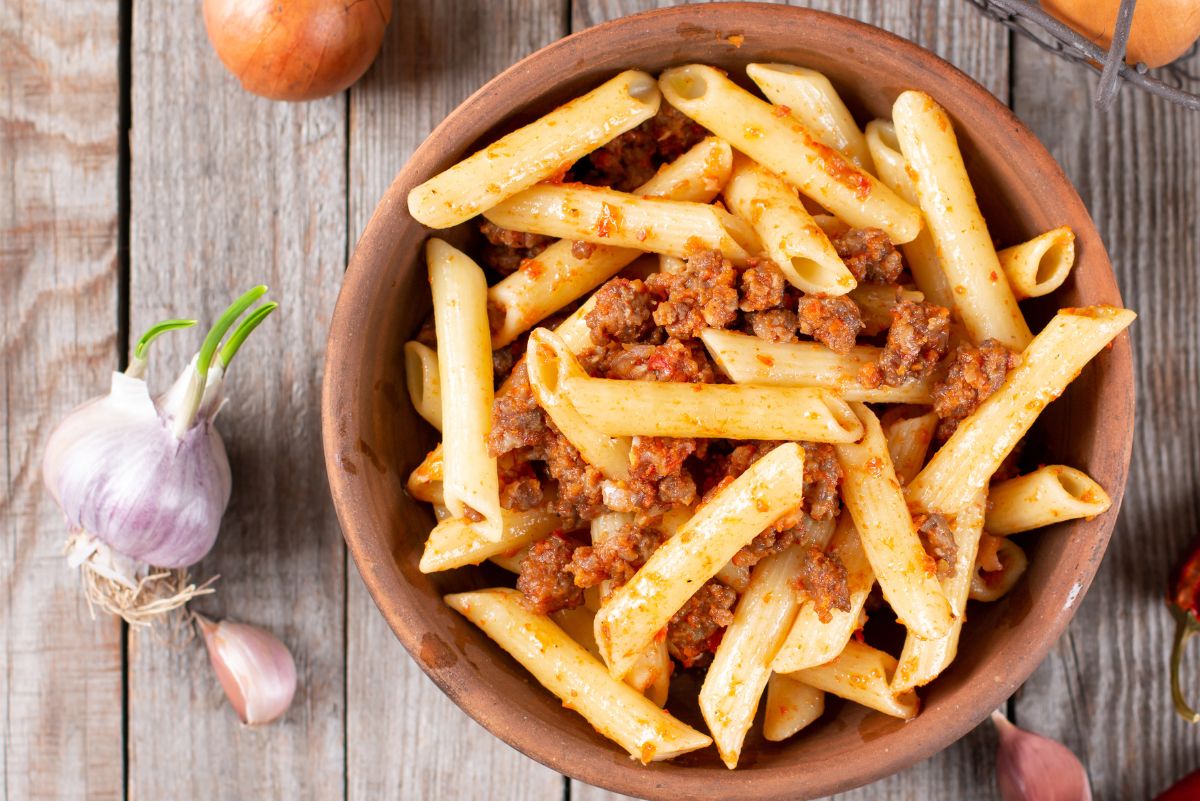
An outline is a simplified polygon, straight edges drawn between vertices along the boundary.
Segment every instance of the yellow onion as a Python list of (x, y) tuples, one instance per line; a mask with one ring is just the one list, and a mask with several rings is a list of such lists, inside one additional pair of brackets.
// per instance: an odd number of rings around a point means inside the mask
[(379, 52), (392, 9), (391, 0), (285, 0), (205, 0), (203, 8), (208, 36), (222, 63), (240, 80), (245, 90), (274, 100), (303, 101), (333, 95), (349, 87), (365, 73)]
[[(1168, 64), (1183, 55), (1200, 36), (1200, 4), (1193, 0), (1138, 0), (1134, 11), (1125, 60), (1132, 65), (1141, 62), (1152, 68)], [(1046, 11), (1100, 46), (1107, 48), (1112, 40), (1121, 0), (1041, 0), (1041, 5)]]

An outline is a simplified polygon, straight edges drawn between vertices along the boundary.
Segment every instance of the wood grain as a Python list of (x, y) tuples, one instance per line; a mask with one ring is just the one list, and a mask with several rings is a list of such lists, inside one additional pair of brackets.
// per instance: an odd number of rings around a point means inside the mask
[(0, 745), (0, 797), (7, 799), (118, 799), (122, 796), (121, 687), (121, 626), (109, 618), (92, 619), (75, 573), (61, 557), (66, 534), (63, 517), (41, 483), (41, 462), (48, 433), (76, 404), (107, 391), (110, 371), (117, 366), (118, 202), (119, 25), (116, 5), (93, 0), (70, 2), (18, 2), (0, 5), (0, 279), (0, 421), (4, 434), (4, 486), (0, 499)]
[[(985, 20), (967, 4), (951, 0), (919, 0), (909, 3), (882, 3), (869, 0), (827, 0), (823, 2), (792, 3), (846, 15), (883, 28), (925, 46), (968, 73), (998, 97), (1007, 101), (1009, 59), (1008, 36), (1004, 30)], [(940, 754), (904, 772), (867, 787), (836, 796), (847, 801), (887, 798), (897, 801), (922, 801), (997, 798), (990, 769), (995, 742), (990, 725), (985, 724)], [(578, 30), (618, 16), (679, 3), (648, 0), (572, 0), (572, 30)], [(617, 801), (625, 797), (572, 781), (571, 801)]]
[[(232, 366), (226, 387), (231, 402), (219, 419), (232, 463), (235, 491), (215, 550), (194, 571), (201, 576), (221, 575), (217, 595), (194, 605), (200, 612), (265, 626), (291, 646), (297, 663), (300, 688), (283, 721), (261, 729), (242, 728), (223, 698), (198, 641), (175, 650), (136, 632), (129, 639), (129, 799), (192, 798), (252, 798), (327, 799), (342, 796), (344, 780), (344, 549), (328, 496), (319, 437), (319, 391), (326, 332), (344, 265), (346, 236), (345, 95), (306, 104), (274, 103), (247, 95), (212, 54), (195, 2), (135, 3), (133, 24), (131, 318), (134, 332), (160, 318), (190, 316), (209, 322), (239, 293), (260, 282), (269, 284), (282, 307), (245, 345)], [(198, 346), (202, 334), (189, 331), (156, 342), (150, 379), (163, 386)]]
[[(524, 757), (474, 723), (438, 690), (398, 643), (354, 570), (348, 590), (347, 671), (347, 798), (356, 801), (386, 797), (456, 799), (560, 799), (565, 781), (557, 774)], [(407, 4), (390, 28), (381, 56), (364, 80), (352, 89), (350, 108), (350, 216), (352, 236), (356, 239), (396, 172), (435, 125), (471, 92), (516, 60), (566, 33), (565, 8), (555, 0), (512, 0), (483, 4), (451, 3), (423, 0)]]
[[(1089, 105), (1095, 80), (1087, 70), (1052, 58), (1032, 44), (1019, 42), (1014, 79), (1015, 109), (1063, 165), (1094, 217), (1116, 269), (1126, 305), (1142, 315), (1131, 330), (1137, 373), (1137, 424), (1129, 483), (1122, 512), (1102, 567), (1066, 635), (1016, 698), (1019, 723), (1061, 740), (1082, 756), (1099, 799), (1150, 798), (1197, 765), (1200, 730), (1183, 722), (1172, 712), (1167, 665), (1173, 626), (1163, 602), (1171, 566), (1200, 527), (1196, 490), (1200, 475), (1196, 444), (1200, 441), (1200, 333), (1194, 312), (1200, 284), (1196, 269), (1200, 259), (1200, 197), (1200, 116), (1125, 87), (1112, 111), (1101, 113)], [(1200, 699), (1196, 679), (1199, 661), (1193, 658), (1185, 673), (1193, 704)]]

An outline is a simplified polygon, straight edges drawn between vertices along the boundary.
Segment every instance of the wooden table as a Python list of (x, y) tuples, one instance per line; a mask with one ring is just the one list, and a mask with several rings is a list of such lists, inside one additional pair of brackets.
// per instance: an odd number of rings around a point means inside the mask
[[(562, 778), (496, 741), (443, 697), (395, 641), (348, 560), (328, 496), (319, 439), (318, 399), (326, 332), (349, 251), (390, 179), (429, 130), (466, 95), (514, 60), (574, 30), (656, 4), (639, 0), (400, 0), (379, 62), (350, 93), (303, 105), (272, 103), (244, 94), (211, 53), (195, 1), (7, 0), (0, 9), (0, 313), (3, 324), (2, 398), (5, 460), (0, 557), (0, 794), (6, 799), (563, 799), (599, 801), (616, 797)], [(1018, 722), (1068, 743), (1086, 763), (1099, 799), (1146, 799), (1200, 762), (1200, 734), (1171, 713), (1166, 666), (1171, 624), (1161, 602), (1168, 567), (1200, 524), (1200, 337), (1196, 320), (1200, 246), (1200, 117), (1127, 89), (1107, 115), (1088, 105), (1094, 78), (985, 20), (962, 0), (825, 0), (811, 4), (880, 25), (940, 53), (1012, 105), (1058, 158), (1078, 187), (1111, 250), (1127, 303), (1142, 313), (1132, 333), (1138, 365), (1138, 425), (1126, 504), (1104, 566), (1064, 639), (1011, 703)], [(175, 650), (109, 619), (93, 620), (62, 555), (62, 519), (41, 486), (39, 466), (46, 434), (70, 407), (101, 390), (134, 336), (155, 319), (184, 316), (212, 319), (229, 299), (262, 280), (284, 307), (249, 342), (230, 375), (231, 406), (221, 417), (237, 483), (220, 542), (196, 573), (221, 575), (219, 593), (196, 607), (270, 627), (293, 646), (302, 683), (285, 721), (259, 731), (238, 726), (196, 644)], [(994, 799), (991, 729), (984, 726), (933, 759), (843, 799)], [(187, 332), (156, 344), (151, 378), (161, 384), (199, 342)]]

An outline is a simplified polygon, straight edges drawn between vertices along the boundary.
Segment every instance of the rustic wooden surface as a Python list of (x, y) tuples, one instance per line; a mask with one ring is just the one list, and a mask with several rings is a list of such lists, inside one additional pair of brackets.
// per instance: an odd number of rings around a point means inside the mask
[[(574, 30), (662, 3), (639, 0), (507, 0), (489, 3), (418, 0), (401, 4), (377, 65), (349, 94), (306, 105), (271, 104), (243, 93), (212, 55), (193, 2), (15, 0), (0, 11), (0, 312), (3, 322), (4, 546), (0, 548), (0, 797), (6, 799), (311, 798), (614, 800), (617, 796), (564, 779), (496, 741), (443, 697), (394, 641), (345, 555), (324, 484), (317, 405), (325, 332), (348, 253), (392, 175), (440, 118), (483, 82), (518, 58)], [(877, 24), (939, 52), (1013, 105), (1058, 158), (1081, 191), (1111, 251), (1128, 304), (1143, 312), (1132, 336), (1138, 360), (1138, 434), (1124, 513), (1103, 568), (1066, 636), (1010, 705), (1019, 722), (1066, 741), (1085, 760), (1099, 800), (1147, 798), (1196, 765), (1200, 735), (1170, 714), (1165, 661), (1170, 633), (1160, 600), (1168, 566), (1200, 523), (1194, 489), (1200, 479), (1200, 351), (1195, 314), (1200, 243), (1200, 116), (1127, 91), (1108, 115), (1089, 109), (1093, 78), (985, 21), (961, 0), (820, 0), (809, 4)], [(165, 315), (210, 318), (232, 297), (261, 280), (285, 306), (243, 348), (229, 380), (232, 405), (221, 418), (238, 482), (219, 546), (196, 572), (221, 574), (220, 594), (197, 608), (271, 627), (293, 645), (302, 682), (297, 701), (283, 722), (262, 730), (242, 729), (227, 708), (196, 643), (173, 649), (104, 620), (93, 622), (61, 555), (62, 522), (40, 485), (39, 462), (48, 428), (74, 404), (101, 391), (131, 332)], [(922, 765), (838, 799), (992, 799), (992, 732), (985, 726)], [(187, 331), (160, 341), (151, 380), (163, 382), (199, 342)]]

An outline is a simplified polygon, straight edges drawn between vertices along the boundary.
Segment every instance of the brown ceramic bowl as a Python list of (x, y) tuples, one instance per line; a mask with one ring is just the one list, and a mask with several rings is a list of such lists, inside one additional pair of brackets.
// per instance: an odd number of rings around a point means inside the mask
[[(391, 183), (353, 255), (332, 323), (324, 383), (323, 436), (332, 493), (347, 543), (368, 588), (396, 635), (431, 678), (468, 714), (509, 744), (545, 765), (594, 785), (645, 798), (799, 799), (820, 796), (867, 783), (924, 759), (964, 735), (1019, 687), (1062, 633), (1098, 568), (1117, 515), (1129, 464), (1134, 400), (1130, 348), (1125, 335), (1096, 359), (1039, 424), (1037, 458), (1079, 466), (1097, 479), (1114, 497), (1113, 509), (1094, 520), (1062, 524), (1020, 541), (1030, 552), (1029, 572), (1012, 593), (995, 605), (973, 605), (954, 666), (923, 692), (923, 711), (908, 724), (847, 704), (832, 704), (823, 719), (785, 744), (766, 743), (753, 728), (737, 771), (727, 771), (711, 748), (670, 763), (641, 766), (562, 705), (477, 629), (442, 604), (441, 595), (506, 579), (486, 567), (423, 576), (416, 565), (434, 517), (404, 493), (404, 478), (435, 442), (435, 433), (418, 418), (404, 394), (402, 344), (415, 334), (430, 307), (420, 245), (430, 233), (408, 215), (405, 199), (410, 189), (509, 129), (633, 66), (655, 72), (671, 65), (699, 62), (716, 65), (741, 80), (745, 64), (756, 61), (794, 62), (826, 73), (862, 121), (889, 114), (893, 99), (906, 88), (924, 89), (949, 110), (992, 233), (1004, 245), (1066, 223), (1078, 234), (1078, 261), (1072, 278), (1051, 300), (1027, 310), (1036, 330), (1056, 306), (1122, 303), (1109, 262), (1088, 212), (1054, 160), (1010, 110), (956, 68), (906, 40), (839, 16), (780, 6), (730, 4), (677, 7), (620, 19), (563, 39), (512, 66), (468, 99), (435, 130)], [(688, 694), (694, 715), (695, 682), (678, 680), (671, 708), (686, 719)], [(449, 233), (464, 241), (466, 230)]]

